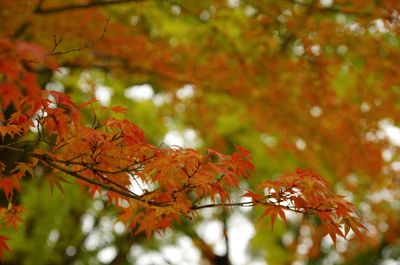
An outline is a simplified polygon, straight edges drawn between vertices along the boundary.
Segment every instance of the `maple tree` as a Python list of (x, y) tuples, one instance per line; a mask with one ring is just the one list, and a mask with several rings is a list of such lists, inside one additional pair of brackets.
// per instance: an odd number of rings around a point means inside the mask
[[(34, 176), (33, 169), (39, 165), (51, 168), (51, 173), (46, 175), (51, 186), (61, 189), (62, 173), (72, 176), (94, 196), (106, 189), (109, 201), (122, 208), (120, 218), (134, 233), (145, 232), (148, 237), (154, 230), (170, 228), (173, 221), (179, 221), (180, 217), (193, 218), (197, 210), (209, 207), (226, 206), (265, 206), (264, 216), (270, 215), (273, 221), (278, 216), (285, 220), (285, 210), (319, 215), (326, 233), (336, 240), (336, 235), (344, 237), (350, 229), (357, 233), (362, 226), (352, 205), (330, 191), (325, 181), (308, 171), (299, 171), (275, 181), (266, 181), (260, 185), (260, 189), (266, 190), (267, 194), (250, 192), (245, 193), (243, 197), (250, 197), (252, 201), (235, 203), (230, 200), (229, 194), (232, 188), (239, 188), (239, 179), (249, 177), (254, 168), (245, 149), (238, 147), (236, 152), (229, 156), (210, 149), (204, 154), (191, 149), (171, 148), (158, 148), (146, 142), (142, 130), (127, 120), (119, 120), (108, 115), (100, 120), (95, 113), (93, 123), (89, 128), (81, 122), (80, 113), (85, 107), (92, 106), (93, 102), (88, 102), (78, 106), (65, 94), (55, 91), (41, 91), (36, 81), (36, 75), (28, 71), (22, 63), (29, 63), (43, 55), (38, 47), (24, 42), (15, 42), (6, 39), (2, 41), (3, 51), (1, 68), (5, 81), (1, 86), (2, 96), (2, 107), (5, 113), (10, 108), (14, 108), (8, 119), (2, 116), (1, 134), (3, 143), (0, 147), (3, 151), (22, 153), (25, 159), (1, 164), (3, 176), (0, 183), (8, 204), (2, 208), (4, 226), (16, 228), (21, 208), (13, 200), (15, 191), (20, 191), (20, 179), (27, 175)], [(148, 188), (143, 188), (141, 194), (135, 193), (129, 188), (133, 181), (146, 183)], [(30, 128), (36, 128), (36, 135), (31, 141), (21, 137), (29, 134)], [(211, 197), (213, 204), (201, 204), (201, 198)], [(114, 112), (125, 112), (123, 107), (114, 107), (108, 110)], [(3, 239), (2, 249), (10, 250)], [(344, 224), (345, 234), (340, 230)], [(122, 206), (122, 200), (129, 205)], [(104, 107), (99, 111), (108, 111)]]
[[(0, 185), (3, 191), (2, 219), (6, 227), (14, 227), (20, 220), (21, 207), (18, 202), (21, 181), (41, 168), (51, 186), (60, 189), (67, 175), (71, 176), (93, 196), (104, 190), (120, 214), (119, 218), (136, 234), (142, 232), (148, 235), (159, 229), (164, 230), (180, 220), (194, 218), (200, 209), (210, 207), (255, 206), (256, 217), (269, 216), (272, 223), (278, 216), (284, 220), (287, 210), (318, 216), (320, 224), (312, 219), (304, 218), (301, 225), (311, 228), (313, 244), (306, 252), (311, 259), (319, 257), (322, 237), (327, 234), (335, 241), (337, 236), (344, 237), (351, 230), (357, 235), (342, 256), (351, 261), (352, 254), (367, 246), (383, 244), (395, 245), (399, 217), (394, 206), (381, 207), (382, 200), (373, 200), (369, 196), (386, 190), (397, 198), (397, 170), (393, 167), (399, 150), (382, 135), (382, 125), (398, 123), (398, 85), (395, 59), (399, 57), (398, 46), (398, 4), (394, 1), (355, 1), (222, 1), (22, 1), (1, 1), (6, 11), (2, 15), (0, 71), (3, 76), (1, 87), (2, 114), (0, 132), (2, 139), (2, 177)], [(89, 83), (85, 96), (76, 96), (83, 92), (69, 83), (70, 95), (42, 89), (59, 66), (70, 69), (78, 75), (89, 69), (96, 69), (115, 82), (129, 83), (150, 83), (160, 95), (173, 95), (170, 106), (161, 106), (162, 112), (196, 129), (206, 144), (233, 155), (226, 155), (211, 149), (203, 152), (185, 148), (156, 147), (146, 140), (141, 129), (129, 121), (117, 118), (133, 111), (119, 107), (97, 107), (98, 103), (87, 100), (96, 92), (96, 82)], [(341, 190), (352, 194), (356, 203), (373, 209), (374, 215), (368, 214), (370, 236), (360, 234), (361, 225), (353, 205), (331, 191), (326, 182), (316, 172), (341, 185)], [(195, 96), (189, 100), (180, 100), (175, 91), (184, 84), (195, 87)], [(231, 191), (242, 190), (244, 201), (231, 200)], [(270, 180), (278, 172), (293, 172), (296, 167), (309, 168), (313, 171), (301, 170)], [(288, 247), (295, 250), (305, 236), (299, 235)], [(131, 186), (136, 180), (143, 189), (133, 193)], [(4, 235), (0, 245), (4, 251), (8, 250)], [(251, 150), (256, 170), (247, 151), (236, 144)], [(359, 244), (356, 239), (363, 237), (369, 244)], [(212, 198), (211, 204), (200, 200), (208, 197)], [(241, 188), (245, 182), (250, 191)]]

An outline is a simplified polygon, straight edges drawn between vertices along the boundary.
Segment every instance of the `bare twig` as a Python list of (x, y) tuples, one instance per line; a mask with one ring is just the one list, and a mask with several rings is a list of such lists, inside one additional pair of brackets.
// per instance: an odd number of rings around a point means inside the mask
[(79, 52), (89, 48), (95, 47), (104, 37), (107, 30), (110, 19), (109, 17), (104, 25), (102, 32), (98, 39), (92, 42), (87, 43), (83, 46), (62, 51), (56, 51), (56, 50), (62, 41), (63, 39), (62, 37), (57, 39), (57, 35), (53, 35), (53, 46), (50, 51), (50, 52), (39, 57), (30, 59), (28, 60), (23, 60), (24, 64), (34, 63), (44, 59), (51, 56), (55, 56), (68, 54), (74, 52)]
[(93, 42), (87, 43), (81, 47), (69, 49), (70, 50), (60, 51), (56, 52), (57, 47), (61, 42), (63, 39), (61, 38), (57, 40), (56, 36), (54, 34), (53, 38), (54, 44), (52, 50), (47, 54), (44, 57), (52, 56), (63, 55), (73, 52), (78, 52), (86, 49), (89, 48), (95, 47), (104, 37), (107, 30), (110, 19), (111, 18), (108, 18), (104, 26), (101, 34), (97, 40)]
[(55, 52), (55, 51), (62, 41), (63, 39), (62, 37), (60, 38), (58, 40), (56, 35), (53, 35), (53, 47), (50, 52), (50, 54)]

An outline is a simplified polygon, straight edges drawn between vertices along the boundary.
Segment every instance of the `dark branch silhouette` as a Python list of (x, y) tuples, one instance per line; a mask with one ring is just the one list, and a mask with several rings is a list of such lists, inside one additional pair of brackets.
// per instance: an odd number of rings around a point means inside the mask
[(111, 5), (127, 3), (132, 2), (141, 2), (144, 0), (116, 0), (112, 1), (92, 1), (85, 4), (78, 4), (64, 5), (56, 7), (47, 8), (43, 8), (43, 5), (44, 1), (41, 1), (41, 3), (34, 11), (35, 14), (52, 14), (57, 13), (74, 10), (85, 9), (104, 6)]

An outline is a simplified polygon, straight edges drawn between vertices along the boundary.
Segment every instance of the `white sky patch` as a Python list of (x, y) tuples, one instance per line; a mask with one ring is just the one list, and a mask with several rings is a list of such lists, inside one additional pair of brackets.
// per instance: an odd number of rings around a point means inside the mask
[(97, 255), (97, 257), (100, 262), (108, 264), (109, 263), (113, 261), (117, 254), (118, 253), (116, 247), (114, 246), (108, 246), (99, 251), (99, 252)]
[(100, 211), (104, 208), (104, 204), (102, 200), (95, 200), (92, 205), (92, 206), (96, 211)]
[(64, 86), (61, 82), (57, 81), (53, 82), (50, 82), (46, 84), (45, 89), (49, 91), (54, 91), (63, 92), (65, 91)]
[[(242, 214), (238, 212), (234, 212), (227, 221), (228, 232), (230, 261), (235, 265), (255, 264), (260, 265), (265, 265), (266, 263), (260, 260), (251, 260), (251, 257), (247, 253), (247, 249), (249, 241), (253, 236), (255, 232), (253, 224)], [(223, 234), (223, 225), (221, 221), (214, 219), (200, 223), (196, 230), (199, 236), (208, 244), (212, 247), (215, 254), (220, 255), (226, 255), (226, 246)]]
[(249, 240), (254, 236), (255, 230), (252, 224), (246, 217), (239, 213), (235, 213), (229, 218), (228, 225), (228, 236), (229, 240), (230, 252), (229, 250), (230, 258), (234, 264), (240, 265), (244, 264), (248, 264), (249, 258), (246, 251), (248, 244)]
[(188, 128), (186, 128), (181, 132), (177, 130), (170, 130), (165, 136), (163, 142), (168, 145), (171, 146), (176, 146), (188, 148), (194, 148), (198, 147), (201, 143), (196, 131), (192, 129)]
[(386, 232), (389, 227), (389, 225), (385, 222), (381, 222), (381, 224), (380, 222), (378, 226), (379, 230), (379, 231), (384, 232)]
[(102, 105), (108, 105), (110, 102), (112, 94), (111, 89), (111, 88), (101, 85), (97, 86), (96, 85), (95, 92), (95, 96), (99, 101)]
[[(215, 208), (205, 208), (198, 212), (204, 219), (211, 219), (218, 213), (219, 209)], [(208, 204), (212, 203), (212, 202), (211, 198), (204, 198), (201, 200), (202, 204)]]
[(400, 171), (400, 162), (396, 161), (392, 163), (391, 164), (391, 168), (395, 171)]
[(326, 7), (331, 7), (333, 4), (333, 0), (320, 0), (320, 2), (321, 6)]
[[(39, 125), (37, 120), (35, 119), (33, 119), (32, 122), (33, 122), (33, 126), (31, 126), (29, 127), (30, 131), (34, 133), (39, 133), (37, 132), (41, 129)], [(3, 125), (2, 123), (1, 125)], [(39, 127), (38, 129), (38, 125)]]
[(77, 251), (75, 247), (73, 246), (68, 246), (66, 249), (65, 253), (69, 256), (73, 256), (75, 255)]
[(180, 15), (181, 11), (181, 10), (180, 6), (176, 5), (173, 5), (171, 8), (171, 13), (175, 15)]
[(356, 174), (352, 173), (351, 173), (347, 175), (346, 178), (348, 182), (355, 185), (356, 184), (359, 182), (358, 176)]
[(378, 20), (373, 21), (371, 26), (369, 27), (369, 31), (372, 33), (378, 32), (381, 33), (387, 33), (389, 30), (386, 26), (384, 22), (384, 20), (380, 19), (376, 19)]
[(298, 44), (294, 46), (293, 51), (297, 56), (300, 56), (304, 54), (305, 50), (303, 45), (302, 44)]
[(70, 68), (65, 67), (61, 67), (57, 69), (57, 70), (53, 72), (55, 77), (60, 79), (64, 78), (68, 76), (70, 72)]
[(267, 264), (264, 260), (260, 259), (256, 260), (255, 260), (248, 263), (245, 265), (267, 265)]
[(274, 136), (264, 133), (263, 132), (260, 136), (260, 140), (261, 142), (269, 147), (272, 147), (276, 145), (277, 141), (277, 140)]
[(87, 250), (92, 251), (97, 249), (103, 242), (101, 239), (101, 233), (100, 235), (99, 231), (92, 231), (87, 237), (84, 243), (84, 246)]
[(253, 6), (249, 5), (248, 4), (245, 8), (244, 12), (247, 17), (251, 17), (255, 15), (257, 11)]
[(194, 87), (195, 86), (189, 84), (185, 85), (181, 88), (176, 91), (176, 94), (178, 98), (182, 100), (187, 99), (193, 97), (194, 93)]
[(349, 241), (342, 238), (343, 237), (338, 237), (336, 243), (336, 250), (341, 253), (343, 253), (348, 249)]
[(379, 126), (383, 131), (386, 137), (387, 137), (391, 144), (392, 144), (395, 146), (400, 146), (400, 128), (394, 125), (393, 122), (387, 119), (385, 119), (380, 122), (379, 121)]
[[(253, 209), (253, 207), (239, 207), (239, 211), (243, 213), (247, 213), (252, 211)], [(245, 197), (240, 197), (240, 202), (243, 203), (251, 201), (248, 199), (250, 198)]]
[(99, 225), (102, 231), (106, 233), (111, 233), (113, 229), (114, 222), (111, 218), (107, 216), (102, 216), (104, 217), (101, 217)]
[(119, 235), (123, 235), (126, 231), (126, 227), (124, 223), (120, 221), (119, 221), (115, 223), (113, 227), (114, 232)]
[(299, 138), (298, 137), (295, 141), (295, 146), (298, 148), (296, 149), (303, 150), (307, 147), (305, 146), (307, 146), (305, 141), (303, 139)]
[(183, 258), (183, 254), (184, 254), (180, 248), (176, 246), (170, 245), (169, 245), (161, 248), (161, 252), (170, 263), (175, 264), (182, 264)]
[(145, 253), (144, 253), (137, 257), (134, 264), (143, 265), (151, 265), (158, 264), (162, 265), (167, 264), (164, 259), (164, 258), (161, 254), (156, 251), (150, 251)]
[(81, 229), (84, 234), (86, 234), (90, 232), (93, 229), (95, 220), (94, 221), (94, 216), (93, 216), (90, 214), (84, 214), (81, 218)]
[(239, 7), (240, 3), (240, 0), (227, 0), (227, 3), (230, 8), (235, 8)]
[(42, 131), (43, 127), (44, 126), (40, 125), (37, 119), (39, 117), (46, 117), (48, 115), (47, 112), (46, 112), (41, 109), (38, 111), (37, 112), (32, 120), (33, 124), (34, 125), (29, 127), (30, 131), (34, 133), (39, 133), (37, 132)]
[(60, 235), (59, 231), (55, 229), (51, 230), (51, 231), (48, 236), (47, 243), (50, 247), (56, 246), (54, 245), (58, 242)]
[(157, 106), (161, 106), (172, 102), (172, 95), (168, 93), (159, 93), (155, 95), (154, 95), (152, 99), (153, 103)]
[[(57, 108), (57, 104), (55, 103), (56, 101), (55, 97), (51, 95), (47, 95), (49, 96), (47, 97), (51, 103), (49, 103), (48, 107), (53, 109)], [(43, 115), (43, 117), (46, 117), (47, 115), (47, 113), (42, 111), (42, 108), (39, 113), (39, 115)]]
[(360, 107), (361, 111), (364, 112), (364, 113), (369, 111), (370, 110), (370, 106), (367, 102), (363, 102)]
[(79, 77), (78, 84), (79, 87), (82, 92), (87, 93), (90, 91), (92, 91), (94, 86), (94, 83), (90, 74), (90, 73), (84, 71), (84, 72), (81, 73)]
[(203, 222), (198, 226), (196, 230), (198, 234), (205, 242), (211, 246), (215, 254), (220, 255), (222, 255), (221, 256), (226, 254), (226, 247), (223, 235), (223, 225), (221, 221), (215, 220), (210, 220), (212, 221), (207, 221)]
[(325, 252), (329, 252), (325, 258), (323, 260), (322, 264), (325, 265), (330, 265), (339, 264), (341, 263), (341, 259), (337, 251), (329, 251), (333, 244), (333, 243), (330, 237), (328, 239), (328, 236), (325, 236), (322, 242), (323, 243), (326, 241), (326, 242), (330, 242), (330, 244), (328, 243), (324, 245), (324, 244), (321, 245), (324, 247)]
[(323, 111), (322, 111), (321, 107), (317, 106), (313, 106), (310, 110), (310, 112), (311, 116), (316, 118), (322, 115)]
[(383, 160), (388, 161), (392, 160), (393, 159), (394, 151), (392, 149), (388, 148), (384, 149), (382, 152), (382, 156)]
[(302, 218), (302, 214), (291, 211), (284, 210), (285, 215), (287, 220), (291, 223), (298, 223), (300, 222)]
[(400, 261), (397, 261), (393, 259), (386, 259), (388, 260), (384, 260), (383, 263), (382, 261), (380, 265), (399, 265), (400, 263)]
[(138, 16), (132, 16), (130, 20), (130, 24), (133, 26), (135, 26), (139, 23), (140, 19), (140, 17)]
[(123, 208), (128, 208), (130, 206), (130, 202), (129, 204), (128, 200), (123, 199), (119, 198), (117, 203), (119, 204), (117, 205)]
[(295, 235), (293, 234), (294, 233), (289, 231), (285, 233), (282, 238), (282, 242), (284, 245), (284, 246), (288, 247), (293, 241), (295, 239)]
[(352, 32), (357, 34), (362, 35), (365, 33), (365, 28), (361, 26), (360, 25), (360, 24), (353, 22), (355, 23), (349, 23), (345, 25), (348, 30)]
[(201, 20), (206, 21), (210, 18), (210, 14), (207, 10), (203, 10), (200, 14), (200, 16), (199, 16)]
[(142, 255), (143, 251), (142, 247), (136, 244), (132, 244), (129, 252), (127, 257), (129, 262), (130, 261), (133, 265), (134, 264), (135, 258), (139, 256), (140, 255)]
[(131, 176), (131, 184), (129, 188), (132, 192), (139, 196), (143, 195), (145, 190), (149, 190), (152, 188), (140, 178), (137, 176)]
[(155, 237), (158, 241), (160, 245), (160, 251), (151, 251), (143, 249), (140, 245), (133, 244), (128, 255), (128, 259), (132, 264), (145, 265), (152, 265), (156, 264), (165, 265), (170, 264), (185, 265), (200, 264), (201, 257), (201, 253), (193, 243), (192, 239), (185, 235), (179, 235), (176, 240), (175, 244), (171, 244), (172, 233), (169, 229), (165, 234), (161, 236), (160, 234), (155, 234)]
[(151, 85), (147, 84), (143, 84), (141, 85), (137, 85), (130, 87), (125, 90), (124, 94), (126, 97), (139, 102), (149, 100), (154, 96), (154, 91)]
[(109, 217), (103, 216), (100, 220), (99, 226), (94, 228), (94, 216), (87, 214), (85, 214), (81, 221), (81, 228), (84, 233), (88, 234), (84, 243), (84, 246), (87, 250), (92, 251), (111, 243), (115, 240), (114, 236), (112, 233), (113, 229), (113, 225), (115, 221)]
[(395, 192), (391, 190), (385, 188), (378, 191), (372, 192), (368, 195), (368, 198), (373, 202), (377, 203), (383, 201), (389, 202), (393, 202), (395, 199)]
[(189, 264), (187, 265), (196, 264), (200, 264), (201, 254), (199, 250), (194, 246), (192, 239), (191, 239), (187, 236), (181, 236), (178, 240), (177, 244), (180, 248), (180, 249), (184, 251), (183, 260), (184, 260), (183, 264)]
[(321, 48), (319, 44), (316, 44), (311, 46), (311, 52), (314, 54), (312, 55), (319, 56), (321, 52)]

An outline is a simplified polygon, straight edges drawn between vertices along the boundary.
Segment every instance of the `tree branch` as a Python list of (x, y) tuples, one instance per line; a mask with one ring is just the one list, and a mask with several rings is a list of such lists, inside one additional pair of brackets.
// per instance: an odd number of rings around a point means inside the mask
[(312, 11), (323, 12), (336, 13), (354, 16), (367, 17), (368, 17), (374, 14), (370, 12), (361, 12), (349, 9), (346, 9), (334, 6), (326, 7), (318, 7), (313, 4), (307, 3), (301, 1), (295, 0), (284, 0), (293, 4), (304, 6), (310, 8), (311, 8)]
[[(196, 80), (185, 79), (158, 71), (153, 69), (148, 68), (141, 66), (134, 66), (124, 62), (120, 62), (122, 68), (129, 72), (145, 75), (150, 78), (155, 77), (167, 82), (171, 82), (176, 83), (180, 85), (188, 84), (192, 84), (196, 85)], [(92, 63), (91, 67), (99, 69), (105, 71), (112, 71), (112, 68), (104, 64), (100, 64)], [(61, 66), (77, 69), (79, 69), (82, 67), (76, 63), (65, 63)], [(110, 56), (106, 58), (101, 56), (98, 58), (103, 59), (106, 61), (111, 60), (120, 60), (116, 56), (112, 57)]]
[(303, 214), (311, 214), (317, 212), (331, 212), (335, 209), (321, 209), (310, 207), (306, 207), (304, 206), (300, 208), (295, 208), (271, 202), (267, 202), (258, 200), (254, 201), (241, 202), (225, 203), (213, 203), (201, 205), (195, 205), (190, 208), (193, 210), (197, 210), (206, 208), (225, 207), (252, 207), (258, 205), (263, 205), (269, 207), (277, 207), (282, 208), (286, 210)]
[(127, 3), (132, 2), (141, 2), (145, 0), (114, 0), (112, 1), (92, 1), (85, 4), (78, 4), (64, 5), (56, 7), (47, 8), (43, 8), (40, 4), (34, 11), (35, 14), (42, 14), (40, 15), (59, 13), (67, 11), (83, 9), (87, 9), (97, 7), (112, 5)]
[[(7, 145), (0, 145), (0, 150), (8, 150), (17, 152), (21, 152), (25, 154), (38, 159), (50, 167), (58, 170), (73, 177), (102, 188), (109, 191), (116, 193), (127, 198), (129, 198), (148, 204), (152, 206), (164, 207), (170, 205), (167, 203), (160, 203), (155, 201), (151, 201), (147, 200), (140, 196), (130, 191), (126, 190), (122, 190), (118, 184), (119, 189), (86, 177), (80, 174), (79, 173), (63, 167), (57, 164), (58, 162), (45, 154), (37, 154), (22, 148), (19, 148)], [(214, 203), (199, 205), (194, 205), (189, 209), (194, 210), (198, 210), (207, 208), (224, 207), (252, 207), (258, 205), (263, 205), (267, 207), (277, 207), (294, 212), (305, 214), (313, 214), (316, 212), (332, 212), (335, 208), (325, 209), (321, 209), (318, 207), (310, 207), (304, 206), (299, 208), (288, 205), (283, 205), (278, 202), (271, 202), (267, 200), (253, 200), (251, 201), (242, 202), (224, 203)], [(65, 161), (60, 162), (64, 163)]]
[(128, 198), (134, 199), (148, 204), (154, 206), (164, 206), (166, 205), (155, 202), (146, 200), (142, 197), (130, 191), (126, 191), (118, 189), (113, 187), (99, 182), (89, 178), (87, 178), (76, 172), (63, 167), (54, 162), (51, 158), (44, 154), (37, 154), (26, 150), (26, 149), (14, 147), (6, 145), (0, 145), (0, 150), (6, 150), (23, 153), (36, 158), (43, 162), (45, 164), (52, 168), (56, 169), (66, 174), (78, 179), (82, 180), (86, 182), (97, 186), (109, 191), (114, 192)]

